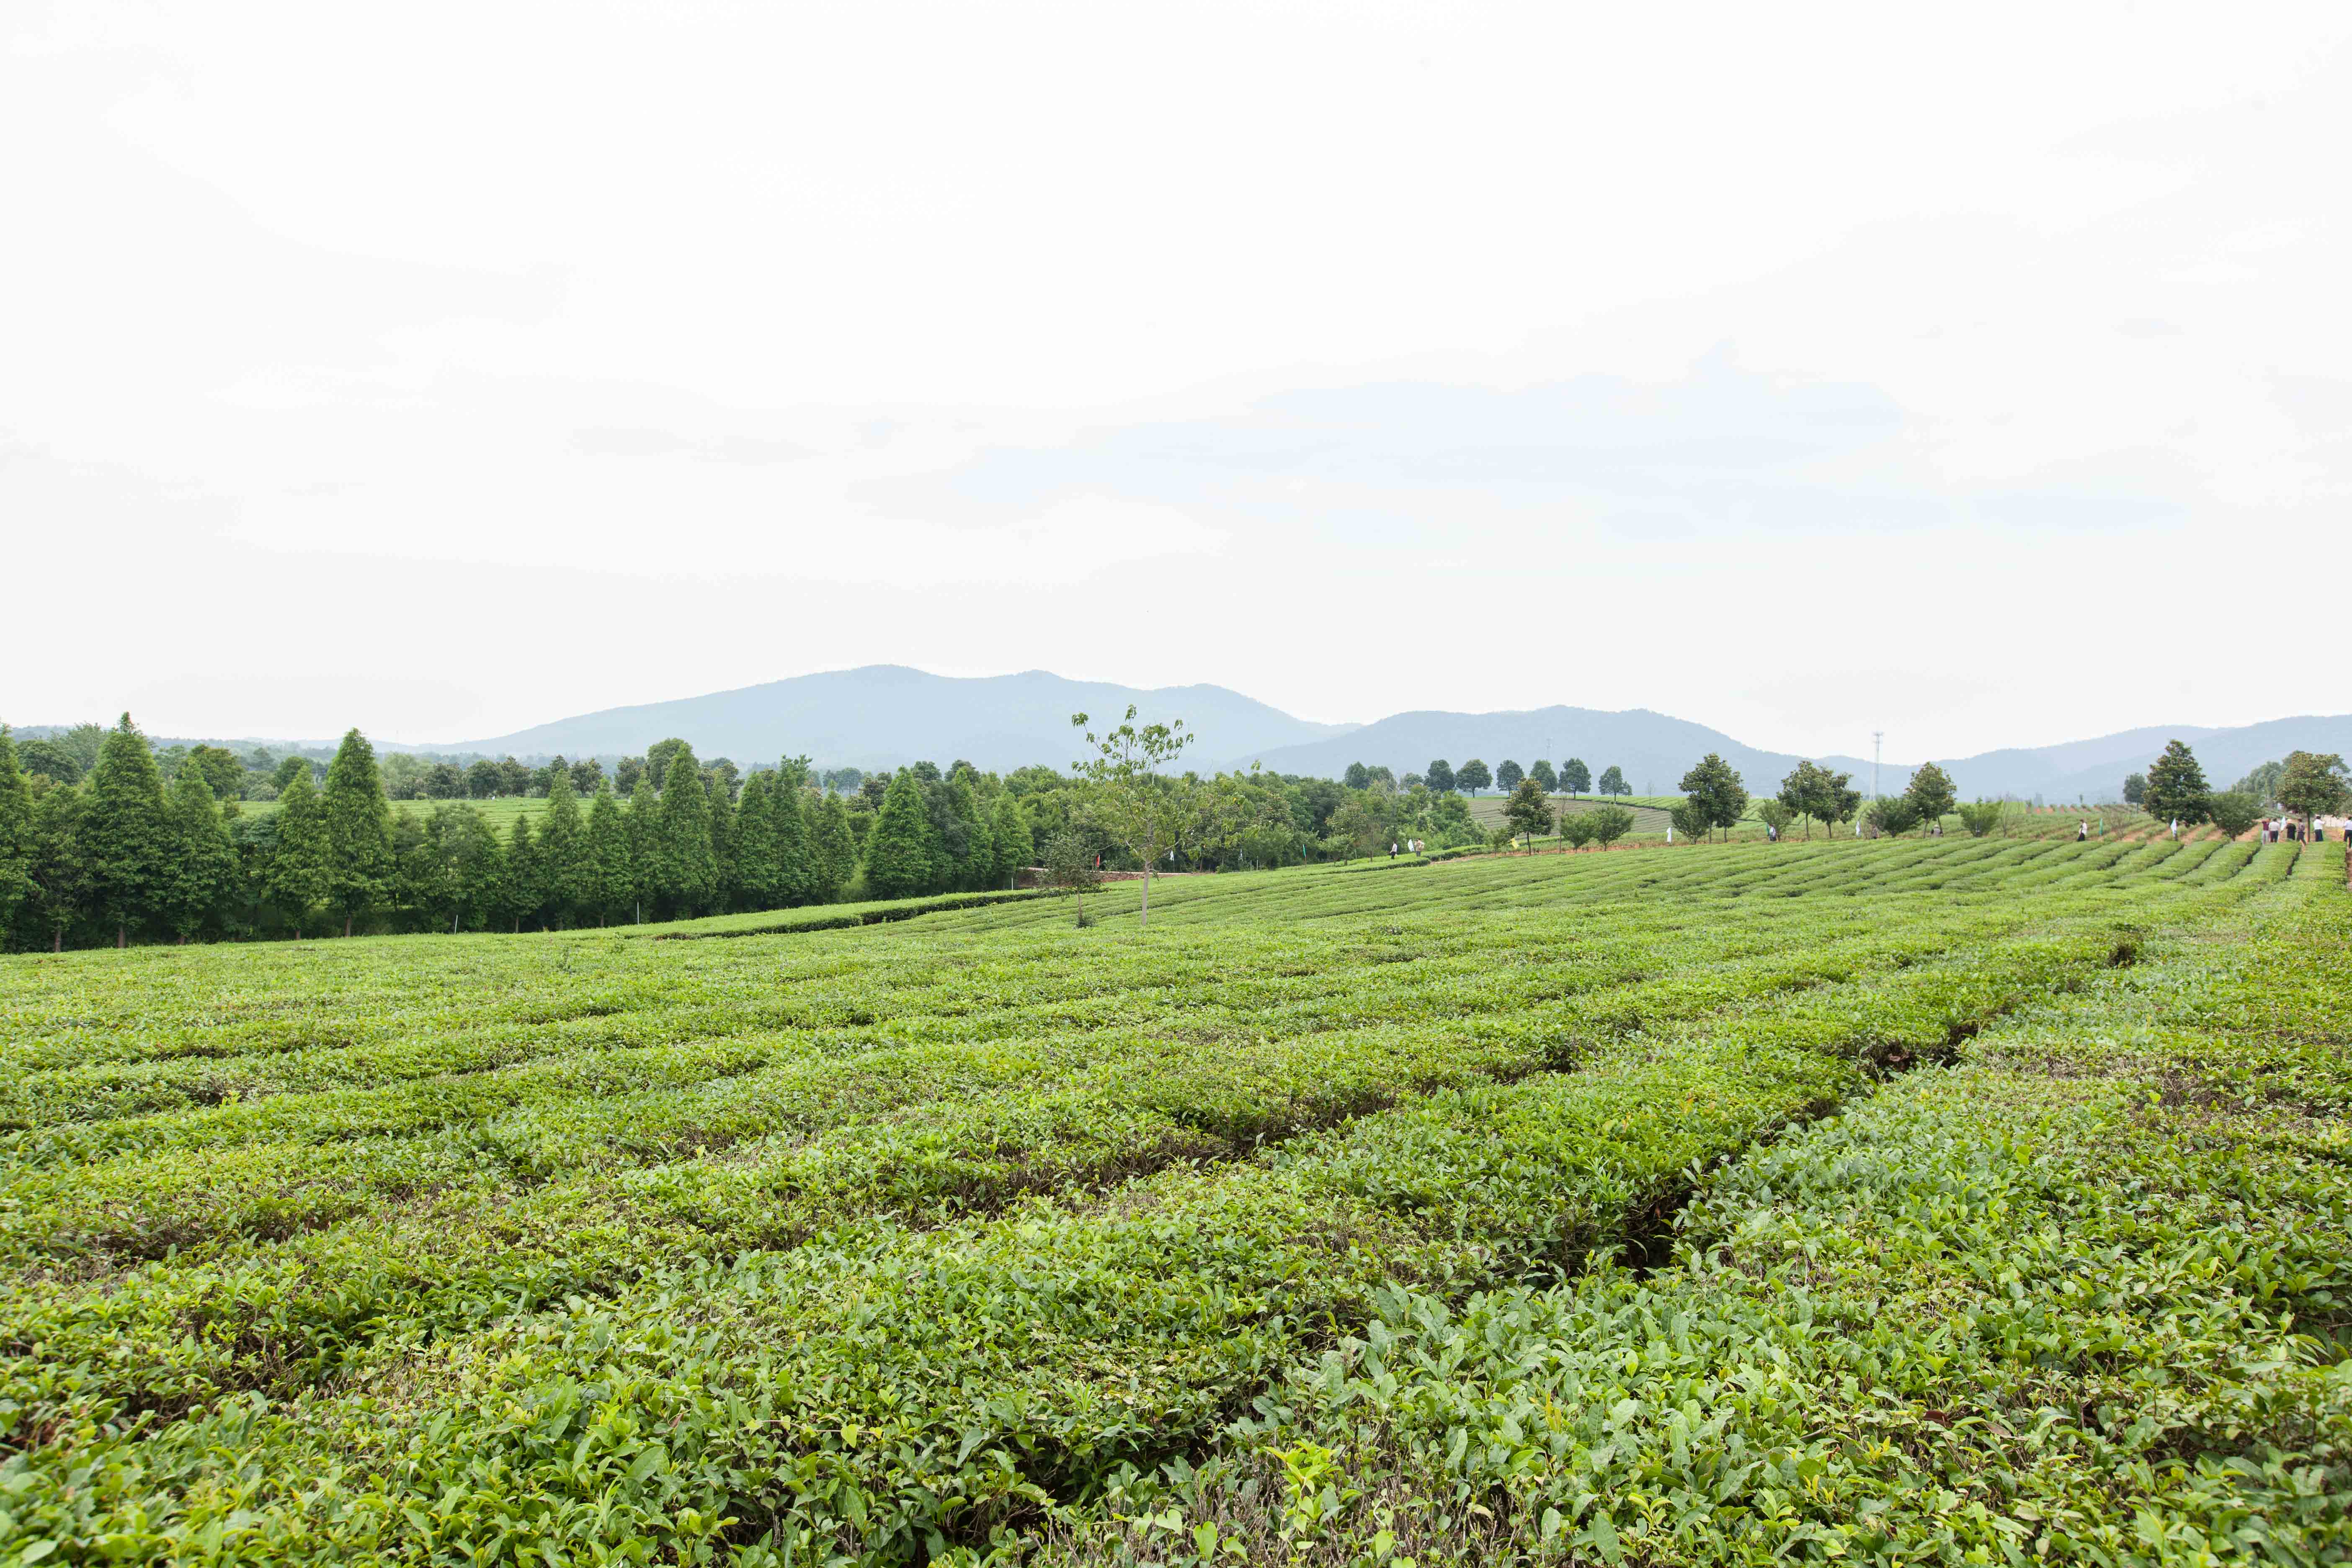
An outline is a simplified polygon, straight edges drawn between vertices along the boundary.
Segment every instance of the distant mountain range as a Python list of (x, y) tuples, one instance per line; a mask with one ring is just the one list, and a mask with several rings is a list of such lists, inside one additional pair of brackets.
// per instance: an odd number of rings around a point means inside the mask
[[(447, 753), (618, 758), (675, 734), (706, 757), (729, 756), (743, 766), (804, 753), (824, 767), (890, 768), (925, 757), (944, 765), (960, 757), (1000, 773), (1035, 763), (1064, 768), (1080, 753), (1072, 712), (1113, 723), (1131, 702), (1145, 721), (1182, 718), (1202, 738), (1189, 760), (1204, 771), (1261, 763), (1273, 772), (1338, 777), (1352, 761), (1388, 766), (1400, 777), (1442, 757), (1451, 762), (1582, 758), (1596, 775), (1613, 763), (1638, 794), (1671, 793), (1690, 763), (1710, 751), (1725, 756), (1756, 793), (1769, 792), (1800, 758), (1751, 746), (1705, 725), (1644, 710), (1609, 711), (1566, 706), (1489, 713), (1406, 711), (1367, 725), (1313, 723), (1214, 684), (1150, 689), (1072, 680), (1042, 671), (983, 678), (950, 678), (898, 666), (873, 666), (793, 678), (698, 697), (608, 710), (485, 739), (388, 749)], [(2224, 788), (2260, 763), (2296, 749), (2352, 754), (2352, 715), (2283, 719), (2235, 728), (2149, 727), (2060, 745), (1939, 759), (1964, 798), (2003, 795), (2059, 801), (2116, 799), (2126, 773), (2143, 769), (2173, 737), (2193, 744), (2211, 783)], [(1868, 788), (1871, 763), (1853, 757), (1816, 757)], [(1915, 763), (1887, 761), (1879, 771), (1883, 789), (1900, 790)]]
[(1199, 733), (1202, 764), (1219, 765), (1239, 756), (1339, 736), (1357, 727), (1302, 721), (1227, 689), (1207, 684), (1150, 690), (1071, 680), (1042, 670), (984, 678), (950, 678), (898, 666), (871, 666), (798, 677), (704, 696), (604, 710), (498, 737), (404, 750), (579, 757), (634, 754), (667, 735), (684, 738), (704, 757), (726, 756), (742, 764), (805, 753), (821, 765), (883, 769), (926, 758), (944, 766), (961, 757), (985, 770), (1003, 772), (1037, 763), (1066, 769), (1082, 750), (1070, 717), (1083, 711), (1098, 724), (1117, 724), (1131, 702), (1143, 721), (1182, 719)]

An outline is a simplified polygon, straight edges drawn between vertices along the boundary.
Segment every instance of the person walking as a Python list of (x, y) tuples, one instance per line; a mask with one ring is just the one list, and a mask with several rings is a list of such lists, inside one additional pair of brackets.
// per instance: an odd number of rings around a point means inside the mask
[(2087, 818), (2078, 823), (2077, 843), (2087, 841), (2089, 834)]

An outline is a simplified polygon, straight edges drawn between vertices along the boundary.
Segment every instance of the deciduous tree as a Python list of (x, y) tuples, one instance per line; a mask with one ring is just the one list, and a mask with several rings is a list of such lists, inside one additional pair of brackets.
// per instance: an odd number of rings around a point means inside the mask
[(1904, 795), (1920, 825), (1934, 827), (1956, 805), (1956, 795), (1951, 779), (1937, 764), (1927, 763), (1915, 770), (1907, 784)]
[(1683, 776), (1679, 785), (1696, 813), (1694, 820), (1727, 831), (1743, 816), (1749, 798), (1739, 774), (1717, 754), (1709, 752)]
[[(1619, 767), (1612, 763), (1602, 772), (1597, 784), (1597, 793), (1604, 796), (1612, 797), (1632, 794)], [(1572, 758), (1570, 766), (1579, 767), (1582, 765)], [(1564, 768), (1564, 784), (1566, 773)]]
[(2211, 791), (2200, 764), (2189, 747), (2177, 739), (2168, 742), (2162, 754), (2149, 767), (2143, 780), (2142, 799), (2137, 803), (2161, 820), (2178, 820), (2186, 826), (2207, 820)]
[(1495, 786), (1504, 792), (1516, 792), (1518, 784), (1528, 774), (1515, 760), (1507, 759), (1495, 769), (1494, 781)]
[(1538, 759), (1528, 767), (1528, 776), (1534, 778), (1547, 793), (1557, 792), (1560, 786), (1558, 773), (1549, 760)]
[[(1592, 790), (1593, 783), (1590, 769), (1580, 758), (1570, 757), (1560, 768), (1558, 786), (1573, 797)], [(1610, 795), (1609, 779), (1618, 772), (1613, 767), (1603, 774), (1601, 793)]]
[(1635, 825), (1635, 819), (1632, 812), (1621, 806), (1612, 805), (1597, 808), (1586, 814), (1591, 824), (1594, 841), (1604, 848), (1632, 832)]
[(1454, 773), (1454, 781), (1457, 786), (1474, 795), (1494, 782), (1488, 767), (1480, 759), (1473, 758), (1463, 764)]
[[(1538, 783), (1530, 777), (1523, 776), (1515, 782), (1513, 792), (1505, 807), (1504, 817), (1515, 832), (1527, 839), (1527, 853), (1532, 853), (1533, 842), (1537, 837), (1549, 836), (1553, 831), (1554, 813), (1547, 795)], [(1515, 764), (1506, 763), (1516, 772)]]
[(2252, 795), (2239, 790), (2214, 795), (2208, 802), (2208, 817), (2230, 840), (2234, 840), (2251, 829), (2261, 816), (2262, 804)]
[(1423, 774), (1425, 785), (1434, 793), (1443, 794), (1454, 792), (1458, 784), (1453, 770), (1445, 759), (1435, 759), (1429, 763)]
[(1190, 791), (1187, 782), (1169, 774), (1194, 737), (1181, 720), (1137, 727), (1135, 707), (1130, 703), (1121, 724), (1099, 736), (1086, 729), (1087, 714), (1073, 714), (1072, 726), (1080, 729), (1094, 754), (1074, 763), (1073, 771), (1086, 782), (1087, 819), (1141, 859), (1143, 873), (1138, 925), (1148, 926), (1150, 886), (1156, 861), (1171, 841), (1172, 831), (1186, 815)]
[(2285, 757), (2277, 793), (2278, 802), (2285, 811), (2303, 815), (2307, 838), (2314, 816), (2341, 811), (2347, 800), (2346, 763), (2340, 754), (2294, 751)]

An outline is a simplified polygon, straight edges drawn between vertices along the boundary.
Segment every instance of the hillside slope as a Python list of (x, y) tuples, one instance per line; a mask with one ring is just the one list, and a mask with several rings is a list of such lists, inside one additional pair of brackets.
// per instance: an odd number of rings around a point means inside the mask
[(579, 715), (503, 736), (406, 749), (517, 755), (614, 756), (637, 753), (664, 736), (683, 736), (705, 757), (728, 756), (741, 763), (803, 753), (829, 766), (886, 767), (927, 758), (944, 765), (959, 757), (1000, 772), (1036, 763), (1066, 767), (1077, 753), (1070, 716), (1078, 711), (1115, 722), (1131, 702), (1143, 719), (1182, 718), (1201, 733), (1200, 760), (1214, 766), (1258, 751), (1344, 733), (1349, 727), (1305, 721), (1220, 686), (1200, 685), (1149, 690), (1066, 679), (1042, 670), (984, 678), (950, 678), (899, 666), (872, 666), (798, 677), (738, 689)]

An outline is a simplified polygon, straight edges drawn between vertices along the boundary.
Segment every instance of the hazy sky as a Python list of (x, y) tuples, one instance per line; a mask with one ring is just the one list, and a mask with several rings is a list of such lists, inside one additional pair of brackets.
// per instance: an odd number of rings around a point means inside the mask
[(55, 5), (17, 3), (0, 55), (0, 720), (50, 723), (131, 710), (153, 732), (465, 739), (583, 710), (877, 661), (973, 674), (1035, 668), (1146, 686), (1213, 680), (1315, 719), (1368, 719), (1407, 708), (1654, 707), (1780, 750), (1947, 756), (2161, 722), (2220, 724), (2347, 709), (2342, 604), (2352, 564), (2351, 10), (2340, 5), (1733, 8), (1307, 5)]

